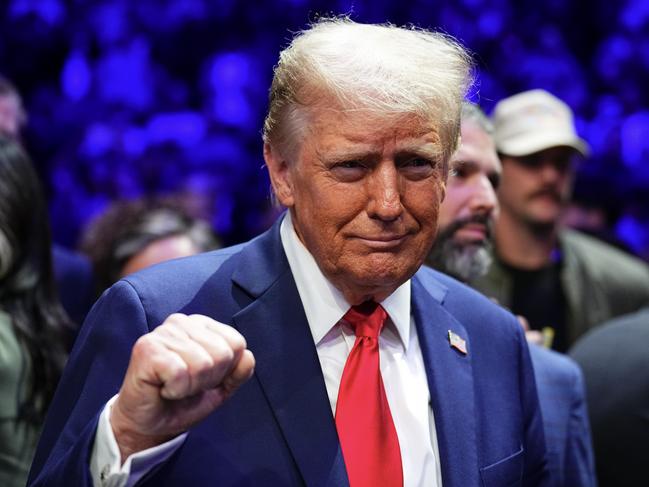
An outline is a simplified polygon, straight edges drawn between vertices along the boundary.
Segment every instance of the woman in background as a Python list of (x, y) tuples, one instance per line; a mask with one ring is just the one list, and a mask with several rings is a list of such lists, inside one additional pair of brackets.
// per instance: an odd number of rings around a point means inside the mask
[(0, 137), (0, 486), (24, 486), (45, 414), (56, 387), (66, 359), (66, 351), (72, 330), (69, 320), (58, 300), (51, 265), (51, 246), (47, 211), (40, 183), (30, 160), (18, 143)]
[(89, 223), (82, 236), (80, 249), (91, 261), (97, 287), (97, 296), (121, 278), (151, 265), (175, 258), (184, 257), (219, 248), (219, 242), (207, 221), (197, 217), (191, 209), (191, 202), (180, 197), (147, 198), (115, 202)]

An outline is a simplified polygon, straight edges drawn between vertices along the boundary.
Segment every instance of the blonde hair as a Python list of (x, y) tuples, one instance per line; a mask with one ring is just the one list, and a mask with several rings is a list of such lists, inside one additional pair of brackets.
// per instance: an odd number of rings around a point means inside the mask
[(456, 148), (459, 134), (461, 103), (472, 81), (472, 62), (467, 52), (449, 36), (412, 27), (404, 28), (391, 25), (358, 24), (347, 18), (322, 18), (304, 31), (297, 34), (289, 46), (281, 52), (270, 90), (269, 110), (264, 123), (263, 136), (265, 141), (281, 152), (292, 149), (302, 140), (308, 108), (323, 104), (344, 111), (360, 112), (370, 117), (399, 117), (413, 115), (434, 123), (439, 131), (445, 162), (449, 159)]

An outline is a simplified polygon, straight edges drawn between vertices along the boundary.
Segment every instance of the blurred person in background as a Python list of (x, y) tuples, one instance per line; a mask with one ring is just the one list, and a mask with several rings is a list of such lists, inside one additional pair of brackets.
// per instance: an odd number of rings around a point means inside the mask
[(530, 90), (502, 100), (495, 107), (493, 118), (495, 128), (494, 137), (502, 165), (502, 179), (497, 193), (500, 205), (500, 214), (495, 226), (495, 246), (494, 259), (487, 274), (471, 282), (474, 286), (527, 320), (531, 328), (543, 332), (546, 344), (559, 351), (565, 351), (581, 335), (592, 327), (612, 317), (637, 310), (649, 303), (649, 267), (641, 261), (583, 233), (561, 227), (560, 221), (564, 208), (570, 197), (575, 164), (588, 153), (588, 147), (575, 131), (572, 111), (565, 103), (544, 90)]
[(4, 487), (24, 487), (45, 414), (63, 369), (72, 332), (72, 326), (58, 299), (51, 267), (50, 235), (46, 206), (39, 181), (29, 158), (18, 143), (0, 136), (0, 484)]
[(27, 115), (23, 105), (21, 96), (13, 84), (6, 78), (0, 75), (0, 133), (6, 137), (20, 140), (22, 130), (26, 124), (27, 120)]
[[(500, 180), (501, 166), (493, 139), (493, 125), (477, 105), (465, 102), (462, 110), (461, 145), (452, 158), (445, 199), (440, 207), (438, 236), (425, 263), (465, 282), (475, 279), (486, 272), (491, 261), (490, 253), (494, 220), (499, 208), (495, 191)], [(530, 351), (541, 409), (550, 471), (556, 487), (590, 487), (596, 485), (594, 463), (582, 373), (577, 365), (566, 356), (530, 343)]]
[(81, 250), (92, 262), (97, 288), (97, 296), (122, 277), (154, 264), (175, 258), (184, 257), (219, 248), (219, 243), (214, 233), (207, 222), (193, 216), (186, 203), (181, 198), (155, 198), (115, 202), (102, 214), (90, 222), (82, 236)]
[[(92, 290), (94, 286), (91, 266), (89, 261), (80, 254), (56, 244), (52, 244), (54, 274), (60, 296), (60, 300), (69, 316), (77, 325), (81, 325), (94, 300)], [(20, 93), (8, 79), (0, 75), (0, 135), (22, 144), (22, 132), (27, 122), (27, 114)]]
[(649, 307), (637, 312), (613, 319), (592, 330), (577, 341), (570, 351), (571, 357), (579, 363), (584, 373), (595, 453), (597, 474), (600, 487), (631, 487), (649, 485)]

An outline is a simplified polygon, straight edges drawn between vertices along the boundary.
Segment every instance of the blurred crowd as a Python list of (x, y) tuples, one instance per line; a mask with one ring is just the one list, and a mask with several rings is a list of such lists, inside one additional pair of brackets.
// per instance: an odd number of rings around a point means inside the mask
[[(13, 324), (1, 343), (20, 363), (3, 393), (14, 400), (2, 413), (21, 428), (11, 470), (25, 476), (44, 414), (79, 325), (95, 299), (120, 277), (166, 259), (191, 255), (246, 240), (266, 228), (278, 213), (269, 200), (269, 182), (263, 166), (260, 130), (266, 110), (272, 63), (289, 30), (298, 30), (310, 14), (331, 7), (326, 1), (292, 0), (264, 6), (239, 2), (198, 0), (172, 2), (111, 0), (98, 2), (9, 0), (2, 8), (0, 29), (0, 91), (0, 169), (15, 178), (14, 187), (1, 181), (0, 244), (0, 320)], [(621, 485), (617, 467), (642, 468), (644, 455), (622, 456), (618, 445), (649, 443), (649, 424), (634, 421), (649, 407), (640, 401), (648, 379), (634, 373), (648, 361), (638, 345), (647, 334), (649, 295), (649, 255), (649, 109), (649, 74), (649, 8), (641, 0), (629, 0), (618, 4), (552, 1), (533, 6), (501, 0), (465, 0), (433, 9), (419, 2), (396, 6), (386, 1), (336, 5), (363, 21), (390, 21), (442, 26), (474, 51), (478, 81), (470, 97), (492, 117), (466, 109), (482, 135), (462, 132), (462, 145), (450, 181), (447, 205), (453, 205), (453, 191), (482, 173), (481, 194), (458, 199), (446, 222), (442, 210), (440, 237), (428, 262), (494, 298), (519, 316), (534, 350), (555, 349), (551, 359), (536, 350), (531, 354), (537, 371), (565, 359), (577, 383), (581, 435), (578, 441), (550, 452), (558, 465), (572, 448), (582, 451), (573, 468), (563, 465), (564, 485), (596, 485), (595, 470), (601, 485)], [(517, 110), (555, 112), (566, 139), (508, 146), (526, 119)], [(541, 210), (524, 198), (524, 177), (512, 167), (531, 174), (552, 174), (540, 189), (547, 205)], [(464, 226), (483, 235), (484, 244), (467, 248), (452, 241)], [(17, 214), (26, 204), (11, 199), (24, 187), (30, 187), (30, 216)], [(551, 394), (540, 398), (544, 415), (554, 416), (559, 400)], [(472, 158), (486, 149), (492, 159), (476, 163)], [(1, 420), (0, 435), (11, 437), (11, 426)], [(541, 373), (535, 379), (541, 384), (555, 380)], [(582, 368), (583, 374), (565, 354), (571, 355)]]
[[(644, 1), (605, 2), (553, 1), (532, 4), (502, 0), (466, 0), (431, 6), (422, 2), (287, 0), (261, 4), (227, 1), (104, 0), (90, 3), (71, 0), (10, 0), (0, 5), (0, 70), (21, 88), (31, 118), (24, 137), (45, 179), (54, 225), (54, 240), (67, 246), (77, 245), (82, 226), (114, 200), (168, 192), (199, 194), (206, 213), (225, 243), (244, 241), (268, 225), (268, 179), (263, 167), (259, 130), (267, 105), (266, 94), (277, 50), (286, 44), (289, 31), (297, 31), (320, 13), (352, 13), (359, 21), (408, 23), (440, 29), (460, 39), (476, 56), (479, 81), (472, 98), (488, 111), (503, 97), (532, 87), (548, 89), (574, 108), (579, 131), (594, 149), (591, 159), (579, 170), (575, 193), (579, 226), (614, 240), (646, 258), (649, 241), (646, 188), (649, 172), (645, 159), (649, 142), (642, 135), (649, 127), (647, 30), (649, 14)], [(599, 191), (600, 181), (607, 181), (607, 191)]]

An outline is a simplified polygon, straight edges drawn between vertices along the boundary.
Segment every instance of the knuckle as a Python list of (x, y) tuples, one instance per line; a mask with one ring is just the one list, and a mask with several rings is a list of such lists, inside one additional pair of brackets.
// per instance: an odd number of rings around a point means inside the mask
[(238, 353), (244, 350), (247, 346), (246, 340), (240, 332), (231, 326), (226, 324), (219, 324), (221, 328), (220, 329), (222, 334), (229, 344), (234, 351)]
[(209, 375), (214, 367), (215, 363), (213, 359), (208, 355), (206, 354), (196, 359), (193, 365), (193, 372), (198, 375)]
[(174, 313), (170, 315), (163, 321), (162, 326), (167, 325), (177, 325), (181, 324), (185, 322), (188, 316), (182, 313)]
[(170, 375), (169, 381), (176, 383), (181, 383), (186, 381), (189, 377), (189, 371), (187, 366), (183, 366), (179, 364), (173, 369)]
[(136, 357), (149, 355), (152, 351), (154, 347), (155, 338), (150, 333), (141, 336), (137, 339), (133, 347), (132, 351), (132, 355)]
[(213, 358), (215, 365), (221, 366), (230, 365), (234, 359), (235, 353), (233, 349), (226, 343), (222, 343), (218, 351)]
[(236, 332), (236, 334), (234, 338), (233, 339), (233, 347), (237, 352), (241, 352), (247, 348), (247, 343), (245, 339), (240, 333)]

